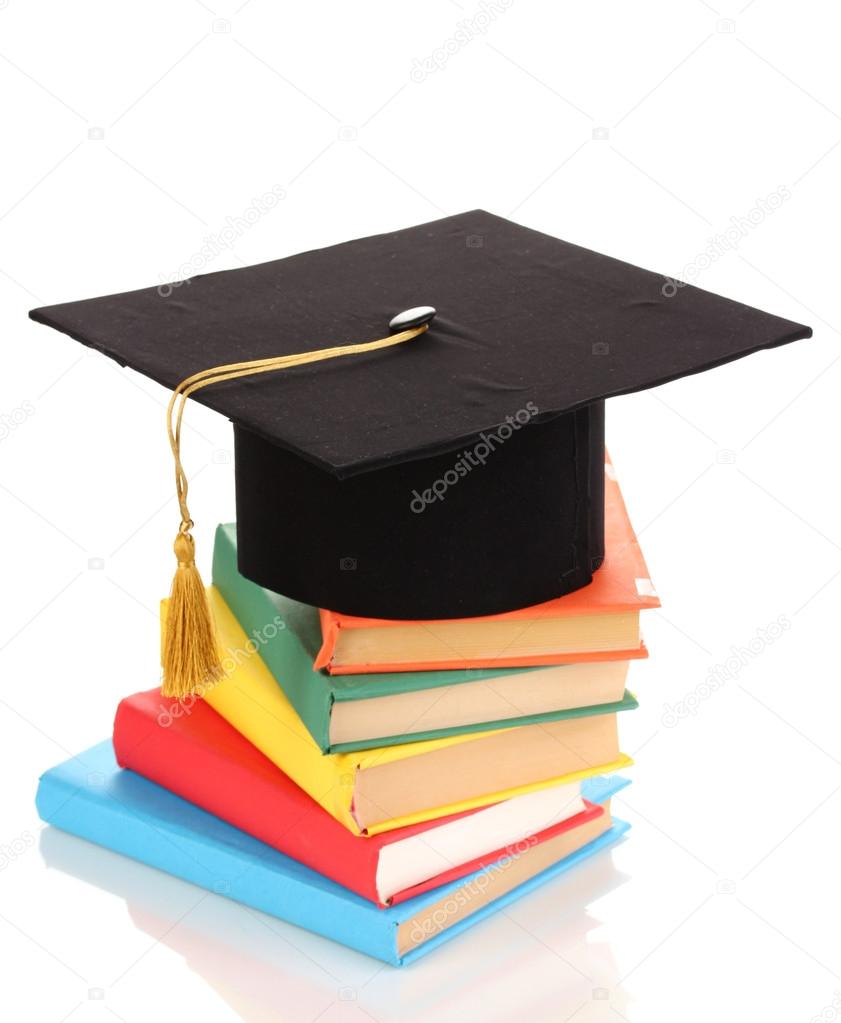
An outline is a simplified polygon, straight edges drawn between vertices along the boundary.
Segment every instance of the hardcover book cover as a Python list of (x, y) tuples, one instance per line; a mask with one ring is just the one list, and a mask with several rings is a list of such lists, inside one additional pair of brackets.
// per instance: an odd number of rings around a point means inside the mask
[[(578, 752), (577, 735), (587, 736), (602, 731), (598, 724), (612, 715), (599, 713), (573, 720), (466, 734), (359, 751), (324, 755), (216, 589), (211, 587), (208, 592), (228, 673), (221, 681), (207, 688), (204, 697), (213, 708), (352, 833), (369, 835), (487, 805), (564, 782), (609, 773), (630, 765), (631, 759), (619, 753), (606, 762), (595, 762)], [(399, 785), (392, 790), (386, 815), (369, 825), (360, 825), (359, 783), (363, 775), (370, 777), (395, 763), (411, 769), (415, 780), (406, 794)], [(446, 760), (449, 782), (462, 794), (445, 803), (391, 815), (391, 806), (403, 802), (404, 795), (418, 802), (430, 763)], [(508, 781), (503, 787), (490, 787), (477, 764), (483, 751)], [(515, 759), (494, 759), (494, 752), (519, 739), (526, 749)], [(553, 763), (564, 761), (577, 766), (564, 772), (541, 774), (543, 761), (551, 757)], [(458, 772), (458, 748), (470, 745), (471, 770)], [(536, 757), (541, 758), (538, 774), (534, 768)]]
[[(118, 765), (130, 769), (379, 905), (395, 904), (474, 871), (512, 853), (512, 844), (533, 836), (539, 843), (591, 818), (605, 797), (605, 786), (596, 779), (584, 783), (595, 798), (588, 803), (579, 798), (580, 785), (561, 786), (501, 804), (391, 831), (368, 839), (352, 835), (202, 700), (186, 708), (152, 690), (123, 699), (116, 712), (113, 741)], [(380, 871), (381, 855), (415, 850), (421, 841), (422, 863), (409, 863), (397, 873), (408, 885), (398, 889), (394, 872)], [(507, 845), (477, 843), (502, 834), (506, 836)], [(471, 850), (465, 862), (454, 858), (461, 849)], [(616, 792), (625, 781), (615, 777), (609, 785)]]
[(110, 742), (105, 742), (47, 772), (40, 781), (36, 802), (42, 821), (282, 919), (328, 937), (395, 966), (407, 964), (588, 857), (618, 842), (628, 825), (603, 815), (548, 842), (534, 846), (463, 878), (389, 908), (380, 909), (367, 900), (138, 775), (118, 768)]
[[(605, 476), (605, 559), (589, 585), (547, 602), (500, 614), (471, 619), (412, 621), (362, 618), (322, 609), (320, 613), (323, 642), (315, 662), (315, 668), (325, 668), (332, 674), (410, 670), (423, 671), (470, 667), (552, 664), (568, 661), (623, 659), (644, 655), (644, 648), (638, 638), (633, 648), (593, 651), (585, 649), (527, 654), (521, 653), (514, 658), (505, 652), (520, 637), (525, 625), (572, 618), (583, 618), (579, 632), (583, 632), (587, 619), (597, 616), (634, 614), (660, 605), (610, 461), (606, 455)], [(423, 661), (334, 663), (341, 632), (375, 629), (395, 630), (400, 634), (420, 629), (430, 659)], [(485, 655), (468, 654), (471, 623), (493, 637)], [(487, 632), (488, 623), (497, 625), (496, 634)], [(531, 628), (536, 637), (543, 630)]]
[[(213, 558), (213, 583), (247, 635), (258, 645), (260, 655), (322, 752), (342, 752), (400, 744), (408, 740), (418, 741), (516, 725), (531, 724), (597, 713), (595, 704), (541, 713), (518, 713), (520, 701), (509, 696), (498, 699), (499, 716), (491, 720), (453, 727), (419, 728), (416, 717), (411, 717), (412, 734), (374, 735), (370, 740), (331, 742), (331, 719), (337, 705), (382, 698), (386, 694), (395, 695), (431, 691), (431, 704), (441, 711), (440, 697), (448, 687), (486, 683), (492, 687), (501, 685), (501, 680), (521, 680), (527, 688), (542, 669), (531, 667), (460, 668), (436, 671), (408, 671), (330, 676), (326, 671), (312, 668), (322, 642), (318, 610), (266, 590), (239, 574), (237, 567), (236, 530), (234, 523), (217, 527)], [(621, 701), (600, 706), (603, 712), (617, 711), (636, 705), (627, 691)], [(645, 646), (623, 656), (638, 658), (647, 656)]]

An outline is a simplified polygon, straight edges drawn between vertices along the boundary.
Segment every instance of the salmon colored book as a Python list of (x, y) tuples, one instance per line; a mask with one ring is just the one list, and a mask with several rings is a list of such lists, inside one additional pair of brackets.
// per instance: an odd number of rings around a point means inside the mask
[(557, 599), (498, 615), (460, 619), (413, 621), (361, 618), (321, 609), (320, 614), (323, 643), (313, 666), (334, 675), (383, 672), (550, 665), (568, 662), (624, 660), (648, 655), (640, 634), (639, 611), (660, 606), (609, 459), (605, 467), (605, 560), (591, 584)]

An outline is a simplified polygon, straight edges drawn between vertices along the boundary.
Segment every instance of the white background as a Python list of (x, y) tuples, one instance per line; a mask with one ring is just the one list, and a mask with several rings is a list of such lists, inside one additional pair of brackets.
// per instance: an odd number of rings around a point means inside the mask
[[(838, 865), (841, 764), (837, 643), (841, 584), (838, 466), (838, 203), (841, 115), (836, 4), (774, 0), (475, 4), (471, 1), (228, 5), (224, 0), (0, 2), (0, 306), (4, 346), (0, 391), (0, 513), (3, 532), (0, 631), (0, 999), (3, 1018), (16, 1021), (287, 1020), (324, 1023), (407, 1020), (810, 1020), (831, 1006), (841, 983)], [(616, 809), (634, 824), (630, 839), (614, 853), (529, 897), (402, 973), (63, 835), (41, 833), (32, 802), (40, 771), (107, 736), (117, 699), (158, 680), (156, 603), (170, 579), (175, 510), (160, 389), (25, 318), (32, 306), (139, 287), (170, 278), (275, 185), (286, 198), (200, 268), (220, 270), (478, 207), (663, 273), (682, 275), (709, 243), (774, 192), (788, 196), (697, 277), (703, 287), (814, 326), (815, 338), (609, 405), (608, 442), (664, 608), (645, 617), (651, 660), (634, 666), (641, 709), (622, 718), (624, 748), (637, 757), (633, 786)], [(234, 517), (230, 426), (191, 406), (185, 456), (193, 484), (201, 564), (207, 571), (213, 526)], [(783, 615), (788, 627), (713, 692), (703, 686), (711, 670)], [(694, 713), (677, 721), (663, 709), (690, 699)], [(465, 21), (476, 38), (451, 43)]]

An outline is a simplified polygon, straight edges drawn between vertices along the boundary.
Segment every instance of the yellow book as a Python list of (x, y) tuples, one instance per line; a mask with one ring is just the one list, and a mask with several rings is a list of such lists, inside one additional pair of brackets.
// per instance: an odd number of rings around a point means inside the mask
[(486, 805), (548, 787), (630, 766), (630, 758), (619, 752), (615, 713), (467, 734), (358, 751), (323, 754), (275, 680), (217, 590), (211, 586), (209, 597), (217, 624), (226, 677), (202, 694), (210, 705), (337, 820), (356, 835), (370, 835)]

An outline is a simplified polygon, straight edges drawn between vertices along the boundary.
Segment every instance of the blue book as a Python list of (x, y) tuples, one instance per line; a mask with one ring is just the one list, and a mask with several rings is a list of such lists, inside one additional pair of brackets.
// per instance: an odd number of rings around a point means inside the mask
[[(409, 963), (489, 915), (600, 850), (617, 843), (629, 826), (605, 814), (536, 846), (524, 841), (521, 850), (477, 872), (384, 910), (140, 776), (117, 766), (109, 740), (43, 774), (35, 801), (41, 818), (50, 824), (208, 889), (337, 941), (395, 966)], [(584, 797), (604, 803), (628, 782), (614, 777), (584, 784)]]

